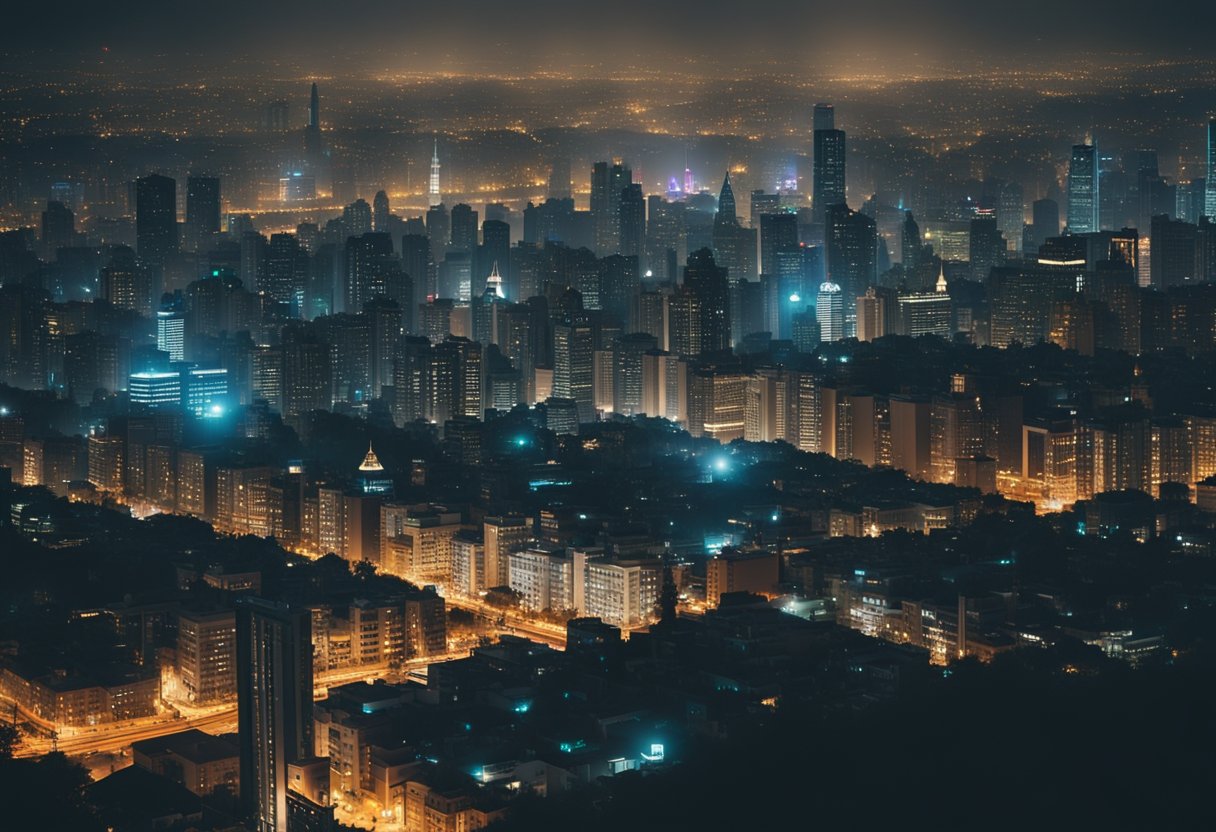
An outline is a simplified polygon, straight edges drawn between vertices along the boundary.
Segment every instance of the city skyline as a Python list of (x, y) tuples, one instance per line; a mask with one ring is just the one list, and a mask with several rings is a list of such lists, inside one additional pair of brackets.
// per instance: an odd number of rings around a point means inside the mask
[(8, 820), (76, 832), (404, 832), (837, 827), (1195, 828), (1209, 818), (1216, 732), (1202, 716), (1216, 667), (1216, 7), (1050, 4), (714, 2), (572, 6), (551, 0), (417, 7), (383, 3), (101, 7), (72, 1), (13, 10), (0, 39), (0, 788)]

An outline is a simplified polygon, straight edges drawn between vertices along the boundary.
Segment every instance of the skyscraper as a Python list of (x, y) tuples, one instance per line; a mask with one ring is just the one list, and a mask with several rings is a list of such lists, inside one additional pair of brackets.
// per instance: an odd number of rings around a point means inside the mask
[(220, 181), (217, 177), (203, 176), (188, 176), (187, 181), (187, 193), (185, 234), (187, 247), (191, 250), (198, 251), (209, 245), (214, 235), (218, 234), (220, 230), (221, 202), (220, 195)]
[(428, 204), (432, 207), (440, 205), (442, 201), (440, 190), (440, 165), (437, 147), (437, 137), (434, 141), (433, 152), (430, 169), (428, 196)]
[(177, 253), (179, 248), (176, 212), (176, 183), (172, 178), (154, 174), (136, 180), (136, 231), (137, 253), (141, 260), (154, 267), (162, 267), (166, 258)]
[(620, 198), (619, 217), (620, 255), (642, 258), (645, 235), (646, 204), (641, 185), (636, 183), (632, 183), (623, 189)]
[(321, 133), (319, 111), (319, 95), (317, 85), (314, 81), (311, 86), (308, 124), (305, 130), (304, 143), (305, 154), (310, 161), (315, 161), (321, 150)]
[(1099, 231), (1098, 154), (1094, 144), (1080, 144), (1073, 147), (1069, 170), (1068, 183), (1067, 225), (1070, 232), (1074, 234), (1092, 233)]
[(237, 677), (241, 796), (254, 813), (258, 832), (288, 832), (288, 765), (313, 753), (313, 663), (309, 612), (258, 598), (241, 598), (237, 606)]
[(821, 341), (826, 342), (834, 342), (844, 337), (844, 314), (842, 288), (831, 281), (822, 283), (818, 292), (816, 310), (816, 317), (819, 324)]
[(712, 252), (707, 249), (701, 249), (689, 255), (684, 271), (684, 285), (697, 299), (699, 312), (697, 324), (700, 330), (700, 351), (705, 354), (729, 349), (731, 338), (730, 291), (726, 270), (716, 263)]
[(820, 130), (831, 130), (835, 129), (834, 116), (834, 106), (829, 103), (819, 103), (814, 106), (813, 115), (813, 129), (817, 131)]
[(1216, 117), (1209, 120), (1207, 128), (1206, 163), (1205, 197), (1204, 204), (1204, 215), (1216, 222)]
[(855, 300), (867, 287), (875, 282), (877, 274), (876, 258), (877, 234), (875, 221), (866, 215), (853, 211), (843, 204), (836, 204), (827, 210), (825, 231), (827, 254), (827, 275), (830, 282), (837, 284), (843, 289), (846, 321), (855, 308)]
[(385, 190), (380, 190), (375, 195), (373, 201), (372, 230), (385, 233), (389, 232), (389, 226), (391, 213), (389, 199)]
[(618, 162), (610, 164), (605, 161), (594, 163), (591, 180), (590, 211), (594, 229), (596, 253), (602, 256), (620, 252), (620, 208), (622, 192), (632, 183), (632, 172), (630, 168)]
[(835, 129), (833, 107), (829, 104), (819, 104), (815, 106), (813, 144), (813, 179), (812, 206), (817, 217), (822, 218), (830, 206), (846, 203), (845, 150), (845, 131)]

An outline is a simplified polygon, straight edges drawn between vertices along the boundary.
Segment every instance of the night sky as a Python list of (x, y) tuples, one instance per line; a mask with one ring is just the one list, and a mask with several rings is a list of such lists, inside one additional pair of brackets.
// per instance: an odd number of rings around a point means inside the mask
[(1210, 57), (1216, 24), (1216, 3), (1150, 3), (1115, 0), (1101, 4), (1039, 0), (997, 3), (877, 0), (826, 3), (785, 0), (574, 3), (551, 0), (468, 0), (459, 4), (307, 1), (288, 3), (217, 2), (173, 4), (151, 0), (109, 4), (70, 0), (58, 3), (25, 3), (10, 8), (0, 29), (0, 45), (8, 51), (40, 50), (39, 60), (99, 52), (103, 46), (127, 58), (170, 62), (181, 57), (307, 59), (321, 67), (335, 61), (422, 70), (442, 59), (526, 71), (552, 69), (563, 61), (593, 62), (610, 68), (641, 65), (675, 70), (709, 66), (719, 73), (764, 62), (815, 69), (848, 55), (893, 63), (1010, 62), (1029, 56), (1048, 56), (1058, 62), (1078, 53), (1132, 52), (1170, 58)]

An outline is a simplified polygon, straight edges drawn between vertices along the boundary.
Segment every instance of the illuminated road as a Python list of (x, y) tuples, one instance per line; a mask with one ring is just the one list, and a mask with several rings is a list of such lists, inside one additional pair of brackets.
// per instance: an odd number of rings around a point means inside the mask
[[(132, 743), (194, 728), (213, 734), (235, 732), (237, 728), (237, 705), (235, 701), (176, 718), (169, 714), (86, 728), (63, 728), (56, 742), (49, 737), (24, 737), (14, 756), (23, 757), (39, 756), (56, 749), (70, 756), (78, 756), (126, 751)], [(459, 658), (467, 654), (458, 652), (444, 657), (431, 657), (409, 661), (395, 675), (386, 667), (348, 669), (320, 674), (315, 681), (314, 698), (323, 700), (328, 694), (329, 688), (350, 683), (405, 675), (410, 669)], [(32, 719), (49, 732), (51, 725), (45, 721)]]

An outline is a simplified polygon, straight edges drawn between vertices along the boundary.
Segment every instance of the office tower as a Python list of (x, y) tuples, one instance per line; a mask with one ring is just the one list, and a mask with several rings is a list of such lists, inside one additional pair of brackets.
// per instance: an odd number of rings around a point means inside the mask
[(834, 111), (831, 105), (821, 104), (815, 107), (813, 142), (813, 165), (812, 206), (817, 218), (822, 218), (830, 207), (846, 203), (846, 170), (845, 165), (846, 139), (844, 131), (835, 129), (834, 122)]
[(820, 328), (820, 337), (822, 342), (833, 342), (844, 338), (844, 307), (842, 289), (838, 284), (829, 281), (821, 284), (818, 291), (816, 309), (816, 318)]
[(619, 236), (620, 242), (619, 253), (628, 257), (636, 257), (640, 263), (643, 257), (646, 228), (646, 204), (641, 185), (636, 183), (631, 183), (624, 188), (620, 195), (619, 220)]
[(319, 107), (319, 95), (317, 85), (314, 81), (311, 86), (310, 94), (309, 117), (304, 136), (304, 152), (310, 161), (315, 162), (321, 151), (321, 141)]
[(731, 325), (730, 290), (727, 271), (716, 263), (712, 252), (707, 249), (701, 249), (689, 255), (684, 271), (684, 287), (696, 298), (697, 316), (695, 324), (699, 330), (700, 353), (711, 353), (730, 349)]
[(236, 606), (238, 726), (240, 752), (241, 796), (254, 815), (258, 832), (289, 832), (288, 765), (313, 755), (313, 654), (310, 612), (258, 598), (247, 597), (239, 599)]
[(594, 232), (594, 243), (597, 255), (603, 256), (620, 252), (620, 209), (622, 192), (632, 183), (632, 170), (617, 161), (611, 164), (605, 161), (594, 163), (591, 180), (590, 211)]
[(1014, 183), (1002, 183), (998, 190), (995, 209), (997, 225), (1006, 245), (1020, 251), (1022, 245), (1024, 220), (1024, 200), (1022, 184)]
[(471, 256), (477, 247), (477, 236), (478, 214), (472, 207), (463, 202), (452, 207), (450, 214), (450, 250), (467, 253)]
[(947, 339), (952, 333), (952, 308), (951, 299), (948, 293), (948, 286), (943, 269), (939, 275), (934, 291), (903, 294), (898, 296), (901, 334), (911, 337), (918, 337), (922, 335), (936, 335)]
[(428, 205), (433, 208), (442, 204), (442, 200), (440, 189), (440, 164), (437, 147), (437, 138), (435, 138), (433, 148), (433, 154), (430, 166), (428, 193)]
[(217, 177), (203, 176), (188, 176), (187, 181), (187, 191), (185, 236), (187, 248), (192, 251), (203, 251), (209, 248), (214, 238), (220, 231), (221, 202), (220, 193), (220, 181)]
[(970, 223), (969, 246), (969, 261), (973, 280), (980, 282), (984, 281), (992, 267), (1003, 264), (1007, 250), (1006, 243), (999, 229), (997, 217), (988, 215), (974, 218)]
[(389, 229), (391, 213), (390, 208), (389, 198), (384, 190), (379, 190), (374, 197), (372, 207), (372, 230), (377, 232), (388, 233)]
[(346, 239), (345, 254), (345, 270), (341, 310), (352, 313), (360, 312), (364, 305), (379, 295), (389, 297), (403, 306), (413, 298), (412, 287), (408, 292), (400, 260), (394, 252), (390, 236), (386, 233), (369, 232), (357, 237), (351, 236)]
[(718, 210), (714, 217), (711, 239), (714, 257), (719, 265), (725, 269), (731, 281), (754, 280), (756, 276), (756, 245), (757, 229), (743, 226), (738, 221), (735, 199), (728, 172), (724, 179), (718, 202)]
[[(761, 255), (760, 270), (762, 274), (775, 275), (779, 274), (778, 261), (778, 252), (798, 251), (799, 243), (797, 215), (784, 211), (783, 213), (766, 213), (759, 215), (759, 224)], [(753, 223), (757, 219), (753, 215)]]
[(304, 303), (305, 289), (309, 273), (309, 258), (294, 234), (278, 233), (272, 235), (264, 249), (259, 278), (259, 289), (275, 300), (289, 308), (293, 317), (299, 316)]
[(178, 311), (158, 311), (157, 316), (157, 349), (168, 354), (170, 361), (184, 361), (184, 345), (185, 319), (183, 314)]
[(372, 232), (372, 208), (364, 199), (358, 199), (344, 207), (342, 217), (342, 228), (347, 236), (359, 236)]
[(42, 243), (48, 254), (53, 253), (56, 249), (70, 246), (74, 244), (76, 234), (74, 213), (61, 202), (50, 201), (42, 213)]
[(827, 103), (819, 103), (814, 106), (813, 113), (813, 130), (831, 130), (835, 129), (834, 115), (834, 105)]
[(553, 393), (555, 397), (573, 400), (577, 406), (579, 424), (593, 421), (595, 417), (593, 376), (594, 330), (589, 316), (581, 311), (568, 315), (553, 327)]
[(101, 296), (117, 308), (134, 311), (144, 316), (151, 315), (153, 304), (153, 294), (152, 279), (147, 267), (137, 262), (133, 251), (125, 246), (118, 246), (113, 249), (108, 264), (101, 270), (100, 279)]
[(827, 209), (826, 222), (827, 280), (841, 288), (844, 301), (844, 314), (847, 322), (853, 317), (856, 297), (863, 293), (865, 288), (877, 281), (876, 257), (877, 233), (875, 221), (866, 215), (853, 211), (843, 204), (837, 204)]
[(644, 333), (633, 333), (617, 337), (613, 345), (613, 412), (625, 415), (633, 415), (643, 413), (643, 360), (645, 354), (657, 348), (657, 340), (654, 336)]
[(990, 312), (990, 346), (1005, 348), (1016, 342), (1025, 345), (1032, 345), (1048, 339), (1051, 307), (1054, 302), (1072, 298), (1076, 293), (1078, 282), (1084, 274), (1084, 264), (1077, 266), (1002, 266), (992, 269), (987, 281)]
[(290, 129), (290, 110), (289, 101), (278, 99), (268, 102), (265, 106), (263, 113), (263, 127), (267, 132), (282, 133)]
[(283, 415), (285, 419), (291, 419), (314, 410), (328, 410), (332, 404), (332, 370), (329, 345), (317, 337), (315, 330), (294, 327), (285, 329), (283, 336)]
[(127, 388), (130, 401), (133, 405), (154, 409), (165, 408), (175, 408), (181, 405), (181, 376), (178, 372), (156, 371), (142, 371), (131, 374), (127, 381)]
[(647, 235), (647, 268), (656, 282), (674, 284), (678, 276), (678, 264), (683, 262), (687, 257), (685, 224), (687, 205), (682, 202), (671, 202), (653, 194), (648, 200)]
[(871, 286), (867, 288), (866, 293), (857, 299), (857, 339), (864, 341), (871, 341), (894, 332), (893, 321), (896, 312), (897, 302), (895, 291), (888, 288)]
[(1200, 282), (1205, 278), (1198, 272), (1199, 230), (1197, 225), (1177, 220), (1172, 220), (1166, 215), (1156, 215), (1151, 220), (1151, 244), (1150, 253), (1152, 286), (1162, 290)]
[(1093, 144), (1082, 144), (1073, 146), (1068, 175), (1068, 193), (1067, 220), (1068, 230), (1074, 234), (1092, 233), (1099, 231), (1099, 199), (1098, 156), (1096, 148)]
[(745, 404), (748, 376), (740, 372), (710, 365), (699, 367), (688, 375), (688, 431), (692, 436), (713, 438), (724, 444), (743, 438), (746, 422)]
[(450, 241), (450, 217), (447, 207), (441, 203), (427, 209), (425, 223), (427, 235), (430, 245), (432, 262), (437, 264), (444, 259), (445, 252)]
[(1207, 130), (1206, 155), (1206, 167), (1204, 215), (1216, 223), (1216, 117), (1208, 121)]
[(1048, 239), (1059, 235), (1060, 229), (1060, 215), (1058, 203), (1050, 199), (1041, 199), (1035, 201), (1032, 206), (1032, 222), (1027, 231), (1024, 248), (1028, 256), (1037, 253), (1039, 247), (1043, 245)]
[(410, 279), (412, 299), (408, 306), (403, 306), (406, 311), (406, 321), (407, 331), (417, 331), (418, 308), (427, 301), (427, 297), (435, 294), (435, 271), (431, 255), (430, 245), (427, 237), (419, 234), (405, 234), (401, 239), (402, 259), (405, 275)]
[(176, 254), (179, 249), (176, 207), (176, 182), (171, 178), (155, 174), (136, 179), (136, 251), (142, 261), (155, 268), (162, 268), (166, 259)]
[(548, 179), (547, 198), (561, 200), (571, 198), (571, 166), (569, 157), (560, 156), (553, 158)]

